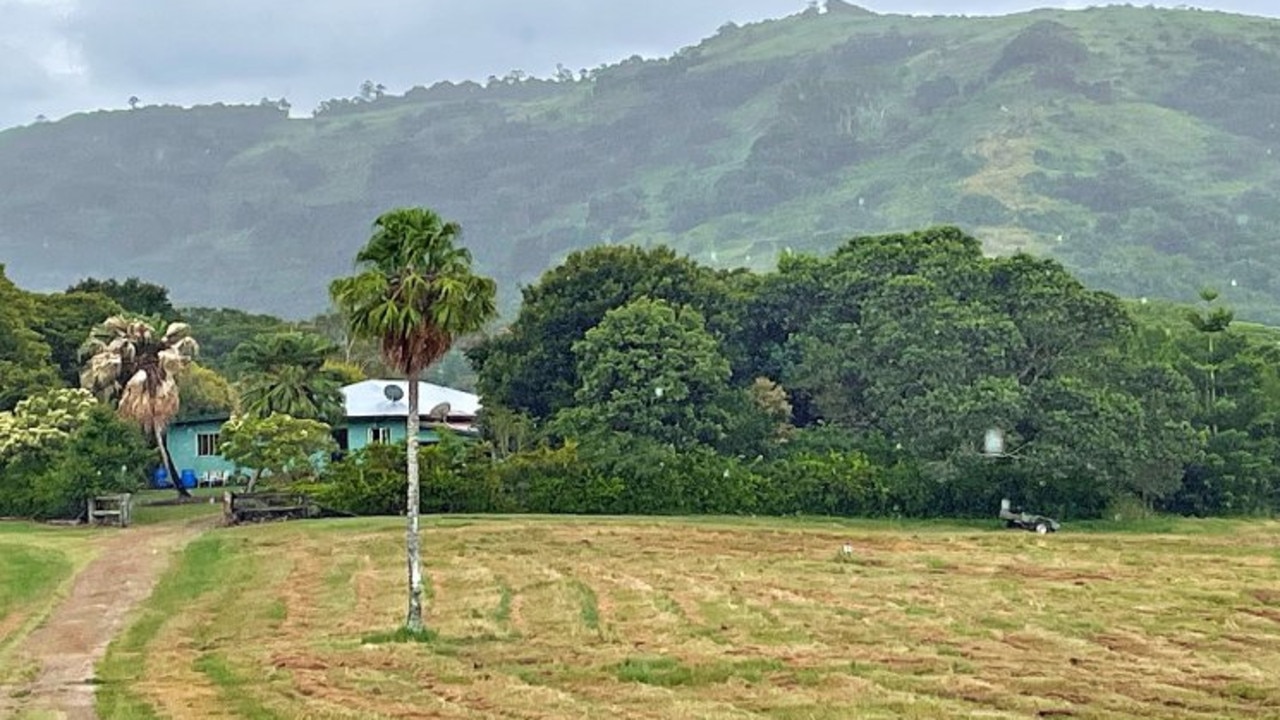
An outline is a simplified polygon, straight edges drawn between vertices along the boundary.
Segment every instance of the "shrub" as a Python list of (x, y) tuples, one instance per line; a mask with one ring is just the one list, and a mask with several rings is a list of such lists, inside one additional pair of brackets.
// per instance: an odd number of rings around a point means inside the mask
[(404, 445), (373, 444), (350, 453), (340, 460), (327, 465), (322, 472), (319, 483), (305, 488), (322, 505), (335, 510), (361, 515), (399, 515), (405, 513), (407, 481), (405, 476), (406, 456)]
[[(406, 453), (404, 445), (373, 444), (360, 449), (329, 465), (321, 473), (320, 482), (303, 488), (322, 505), (330, 509), (361, 515), (403, 515), (407, 501)], [(478, 513), (516, 510), (504, 499), (500, 480), (480, 448), (446, 435), (440, 443), (422, 447), (419, 454), (420, 488), (420, 511), (430, 513)]]
[(770, 463), (766, 472), (767, 492), (762, 510), (769, 514), (796, 514), (850, 516), (881, 516), (889, 513), (889, 490), (882, 473), (861, 452), (833, 452), (823, 453), (801, 452)]
[(478, 445), (469, 445), (451, 435), (444, 434), (439, 443), (425, 447), (419, 452), (420, 486), (420, 511), (428, 513), (479, 513), (498, 512), (510, 509), (503, 499), (502, 487), (485, 452)]
[(98, 495), (137, 491), (144, 484), (152, 454), (139, 429), (118, 419), (108, 407), (97, 405), (92, 407), (69, 435), (27, 447), (10, 455), (0, 467), (0, 514), (38, 519), (73, 519), (85, 516), (88, 498)]
[(557, 449), (542, 448), (517, 454), (493, 466), (493, 473), (512, 508), (531, 513), (610, 514), (620, 512), (620, 502), (626, 486), (621, 479), (606, 471), (583, 462), (574, 443)]

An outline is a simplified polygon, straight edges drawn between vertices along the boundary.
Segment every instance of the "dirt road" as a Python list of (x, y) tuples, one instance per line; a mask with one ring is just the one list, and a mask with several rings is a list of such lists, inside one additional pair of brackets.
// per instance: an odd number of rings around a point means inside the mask
[(99, 554), (77, 575), (69, 593), (38, 629), (23, 640), (13, 657), (20, 667), (32, 667), (31, 680), (24, 686), (0, 688), (0, 717), (64, 718), (68, 720), (92, 720), (97, 717), (94, 708), (94, 669), (112, 639), (123, 630), (132, 612), (150, 593), (175, 552), (212, 524), (207, 520), (177, 525), (171, 524), (129, 528), (104, 539)]

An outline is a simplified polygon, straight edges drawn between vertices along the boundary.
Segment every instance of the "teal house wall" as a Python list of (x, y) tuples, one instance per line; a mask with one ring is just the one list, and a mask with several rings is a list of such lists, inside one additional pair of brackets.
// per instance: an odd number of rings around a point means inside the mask
[[(407, 436), (407, 426), (404, 418), (349, 418), (346, 425), (346, 450), (356, 451), (378, 441), (391, 444), (402, 444)], [(420, 444), (432, 444), (440, 442), (438, 432), (428, 428), (424, 422), (419, 432)], [(342, 445), (341, 437), (338, 444)]]
[(228, 461), (218, 453), (218, 433), (226, 419), (220, 418), (176, 423), (168, 429), (166, 444), (175, 466), (179, 473), (185, 470), (193, 470), (198, 478), (211, 474), (219, 474), (228, 475), (235, 470), (234, 464)]

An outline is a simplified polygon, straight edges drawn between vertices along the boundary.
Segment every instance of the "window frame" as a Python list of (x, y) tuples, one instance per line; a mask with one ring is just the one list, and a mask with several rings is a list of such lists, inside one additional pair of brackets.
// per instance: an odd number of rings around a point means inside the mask
[(215, 457), (219, 455), (220, 438), (218, 432), (208, 433), (198, 432), (195, 434), (196, 440), (196, 456), (202, 458), (211, 457)]

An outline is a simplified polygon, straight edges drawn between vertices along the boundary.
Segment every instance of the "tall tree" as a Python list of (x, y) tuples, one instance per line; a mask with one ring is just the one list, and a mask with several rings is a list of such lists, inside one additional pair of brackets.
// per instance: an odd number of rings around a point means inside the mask
[(218, 418), (227, 418), (237, 413), (239, 406), (239, 397), (230, 382), (216, 371), (193, 362), (177, 375), (178, 388), (182, 402), (177, 420), (184, 420)]
[(392, 210), (377, 218), (373, 235), (355, 257), (360, 274), (332, 281), (329, 293), (347, 318), (353, 335), (377, 339), (388, 364), (404, 374), (408, 382), (407, 453), (407, 525), (406, 538), (409, 584), (408, 608), (405, 625), (411, 632), (422, 629), (422, 587), (419, 524), (419, 476), (418, 469), (419, 399), (419, 374), (448, 351), (458, 337), (479, 331), (495, 314), (496, 282), (472, 273), (470, 252), (455, 245), (462, 230), (457, 223), (444, 221), (436, 212), (419, 207)]
[[(487, 339), (466, 353), (479, 373), (477, 385), (487, 404), (504, 406), (540, 421), (573, 404), (574, 393), (581, 381), (572, 348), (611, 311), (643, 296), (693, 308), (705, 318), (707, 328), (718, 340), (724, 340), (736, 324), (737, 306), (731, 275), (706, 268), (664, 247), (645, 249), (629, 246), (603, 246), (571, 254), (563, 264), (545, 273), (537, 284), (524, 289), (521, 310), (508, 331)], [(725, 348), (731, 364), (736, 367), (734, 348)], [(741, 378), (750, 383), (754, 375)]]
[(333, 424), (341, 420), (344, 412), (341, 375), (325, 366), (327, 358), (337, 352), (337, 347), (321, 336), (302, 332), (287, 332), (258, 336), (236, 348), (229, 363), (239, 375), (242, 409), (254, 417), (265, 418), (276, 413)]
[(1219, 380), (1223, 362), (1220, 338), (1225, 338), (1234, 319), (1234, 312), (1227, 308), (1212, 305), (1220, 297), (1217, 289), (1207, 288), (1200, 291), (1200, 297), (1204, 305), (1205, 311), (1187, 310), (1186, 317), (1191, 326), (1206, 339), (1207, 351), (1195, 365), (1195, 369), (1203, 373), (1205, 378), (1202, 384), (1202, 403), (1205, 409), (1205, 415), (1209, 417), (1209, 429), (1212, 434), (1217, 434), (1219, 427), (1213, 416), (1218, 412), (1221, 391)]
[(80, 370), (79, 349), (94, 326), (113, 316), (123, 313), (124, 309), (112, 299), (99, 293), (72, 292), (32, 296), (36, 306), (36, 313), (30, 325), (52, 349), (52, 359), (67, 386), (77, 386)]
[(731, 370), (715, 338), (706, 330), (704, 318), (689, 306), (673, 307), (664, 301), (642, 298), (606, 314), (602, 321), (573, 346), (581, 382), (575, 394), (576, 406), (560, 412), (556, 422), (578, 434), (604, 430), (634, 434), (652, 439), (684, 451), (698, 445), (714, 445), (723, 438), (729, 417), (727, 403)]
[(182, 320), (191, 326), (193, 334), (200, 339), (201, 365), (228, 374), (232, 352), (242, 344), (262, 335), (296, 330), (295, 324), (274, 316), (250, 313), (232, 308), (191, 307), (182, 309)]
[(0, 411), (11, 409), (25, 397), (58, 384), (56, 369), (50, 361), (50, 349), (31, 326), (37, 307), (31, 295), (22, 291), (5, 277), (4, 266), (0, 263)]
[(118, 415), (138, 424), (155, 441), (165, 467), (181, 497), (191, 495), (178, 480), (177, 470), (165, 444), (165, 430), (180, 410), (180, 393), (176, 377), (198, 351), (198, 343), (190, 336), (188, 325), (171, 322), (162, 335), (143, 319), (115, 316), (93, 328), (82, 352), (88, 359), (80, 377), (82, 387), (91, 391), (105, 401), (116, 401)]
[(114, 300), (129, 313), (165, 320), (175, 320), (178, 315), (168, 296), (168, 289), (160, 285), (143, 281), (135, 277), (130, 277), (122, 283), (114, 278), (103, 280), (87, 278), (68, 288), (66, 293), (100, 293)]

